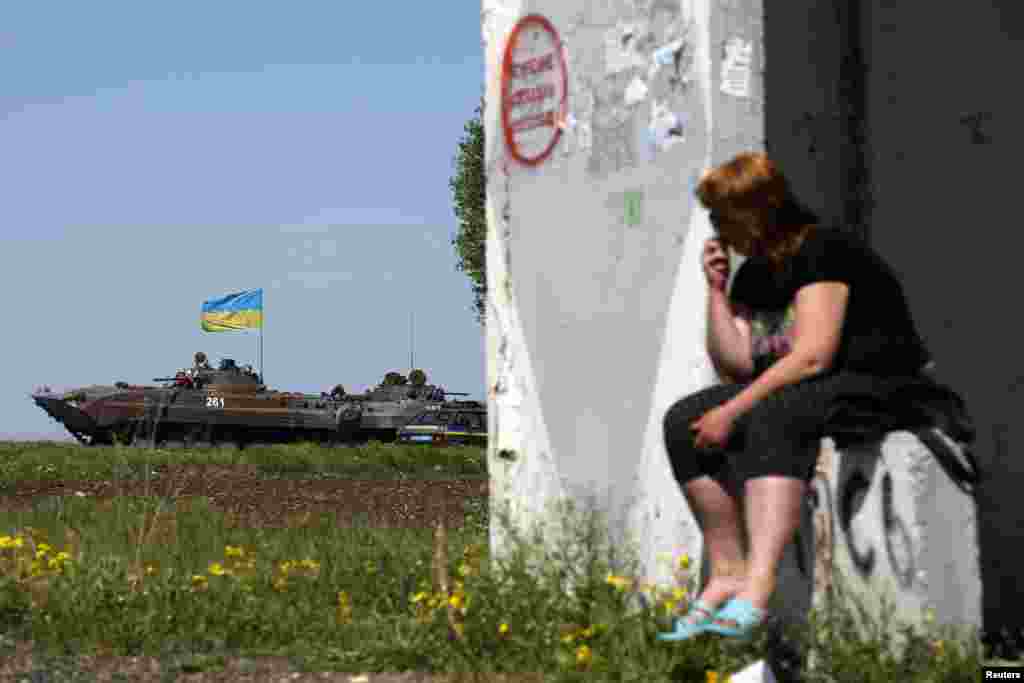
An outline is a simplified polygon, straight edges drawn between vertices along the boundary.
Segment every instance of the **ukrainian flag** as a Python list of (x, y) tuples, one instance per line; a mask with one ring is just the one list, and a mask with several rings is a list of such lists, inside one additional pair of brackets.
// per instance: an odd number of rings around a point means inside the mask
[(219, 332), (241, 330), (251, 328), (262, 328), (263, 320), (263, 306), (262, 289), (256, 289), (230, 294), (220, 298), (204, 302), (202, 306), (201, 320), (202, 330), (209, 332)]

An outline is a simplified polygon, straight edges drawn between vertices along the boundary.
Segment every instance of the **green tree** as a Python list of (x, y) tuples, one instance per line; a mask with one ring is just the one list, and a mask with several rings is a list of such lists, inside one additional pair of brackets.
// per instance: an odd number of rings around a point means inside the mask
[(467, 274), (473, 284), (474, 306), (478, 323), (484, 324), (486, 317), (486, 305), (487, 289), (485, 252), (487, 231), (486, 207), (485, 132), (483, 122), (483, 100), (475, 111), (475, 116), (465, 124), (463, 137), (459, 141), (455, 160), (455, 173), (449, 183), (453, 196), (454, 212), (458, 221), (458, 231), (452, 240), (458, 259), (456, 269)]

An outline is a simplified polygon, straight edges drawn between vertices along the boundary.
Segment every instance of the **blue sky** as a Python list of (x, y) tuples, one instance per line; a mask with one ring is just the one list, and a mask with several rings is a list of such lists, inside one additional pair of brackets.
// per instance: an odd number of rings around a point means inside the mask
[(273, 388), (318, 392), (338, 383), (359, 392), (393, 369), (408, 370), (410, 312), (415, 311), (416, 364), (446, 388), (484, 398), (485, 356), (483, 329), (474, 319), (470, 281), (457, 270), (452, 240), (456, 227), (448, 185), (458, 140), (483, 91), (479, 2), (416, 3), (272, 2), (39, 2), (3, 4), (0, 15), (0, 286), (6, 302), (3, 330), (4, 380), (0, 385), (0, 439), (63, 435), (60, 427), (27, 399), (33, 388), (148, 381), (187, 365), (196, 350), (257, 365), (257, 336), (247, 333), (203, 333), (198, 323), (201, 301), (242, 289), (265, 288), (264, 370)]

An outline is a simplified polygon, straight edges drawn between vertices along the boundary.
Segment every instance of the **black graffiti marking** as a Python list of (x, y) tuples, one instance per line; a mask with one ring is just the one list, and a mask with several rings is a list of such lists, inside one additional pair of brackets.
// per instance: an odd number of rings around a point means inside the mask
[[(896, 517), (893, 504), (893, 486), (891, 474), (887, 472), (883, 475), (882, 485), (883, 507), (883, 526), (887, 553), (892, 567), (901, 586), (908, 589), (912, 584), (915, 567), (913, 558), (912, 545), (909, 532), (903, 520)], [(906, 567), (901, 566), (894, 551), (893, 536), (898, 535), (905, 551)]]
[(971, 135), (971, 140), (972, 144), (989, 144), (993, 139), (984, 132), (983, 127), (993, 116), (992, 112), (976, 112), (962, 116), (959, 120), (960, 123), (968, 127)]
[(872, 574), (875, 566), (875, 550), (872, 546), (862, 555), (858, 550), (852, 523), (853, 516), (863, 504), (870, 489), (870, 482), (860, 470), (851, 473), (840, 495), (840, 501), (839, 518), (851, 559), (862, 576), (868, 576)]
[(805, 577), (810, 577), (807, 561), (805, 557), (806, 550), (809, 545), (814, 545), (804, 540), (799, 527), (795, 533), (794, 544), (797, 549), (796, 556), (797, 568), (800, 574)]
[[(839, 477), (842, 484), (835, 501), (826, 479), (817, 476), (814, 481), (821, 481), (822, 486), (816, 486), (809, 491), (808, 500), (813, 510), (828, 515), (829, 537), (834, 544), (836, 519), (844, 535), (849, 555), (856, 570), (863, 579), (868, 579), (874, 574), (876, 566), (876, 544), (869, 539), (858, 538), (852, 524), (853, 518), (863, 506), (871, 489), (871, 480), (863, 471), (856, 469), (845, 479)], [(882, 508), (881, 513), (886, 555), (900, 586), (907, 589), (911, 586), (916, 572), (912, 541), (907, 524), (895, 511), (893, 479), (891, 473), (885, 471), (881, 482)], [(797, 536), (798, 548), (805, 549), (799, 555), (813, 556), (824, 550), (815, 548), (818, 539), (806, 539)], [(808, 575), (806, 557), (800, 557), (798, 566), (804, 575)], [(902, 549), (902, 556), (896, 552)]]

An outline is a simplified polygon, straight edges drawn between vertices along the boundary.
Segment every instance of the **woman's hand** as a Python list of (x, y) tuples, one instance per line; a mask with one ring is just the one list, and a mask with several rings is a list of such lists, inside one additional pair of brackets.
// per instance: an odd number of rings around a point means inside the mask
[(712, 409), (690, 425), (690, 429), (694, 432), (694, 442), (697, 449), (708, 448), (717, 449), (724, 448), (732, 433), (737, 416), (732, 409), (726, 404)]
[(705, 276), (710, 287), (724, 292), (730, 273), (730, 264), (729, 257), (724, 244), (720, 238), (712, 237), (705, 242), (702, 258), (702, 264)]

